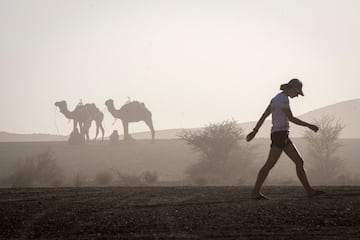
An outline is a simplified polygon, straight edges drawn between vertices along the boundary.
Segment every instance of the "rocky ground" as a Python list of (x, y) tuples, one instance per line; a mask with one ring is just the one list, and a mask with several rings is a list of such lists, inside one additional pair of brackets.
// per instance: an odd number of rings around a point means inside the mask
[(302, 239), (360, 239), (360, 187), (319, 187), (327, 193), (314, 199), (307, 199), (301, 187), (268, 187), (263, 190), (272, 199), (268, 201), (254, 201), (249, 198), (250, 188), (246, 187), (150, 187), (130, 188), (100, 188), (0, 189), (0, 239)]

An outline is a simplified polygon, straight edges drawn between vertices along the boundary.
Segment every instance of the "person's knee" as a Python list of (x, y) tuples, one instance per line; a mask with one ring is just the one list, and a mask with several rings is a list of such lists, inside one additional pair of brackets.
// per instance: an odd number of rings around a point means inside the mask
[(296, 166), (296, 168), (303, 168), (304, 166), (304, 162), (302, 158), (299, 159), (295, 162)]
[(266, 163), (262, 168), (261, 170), (264, 171), (269, 171), (276, 165), (273, 163)]

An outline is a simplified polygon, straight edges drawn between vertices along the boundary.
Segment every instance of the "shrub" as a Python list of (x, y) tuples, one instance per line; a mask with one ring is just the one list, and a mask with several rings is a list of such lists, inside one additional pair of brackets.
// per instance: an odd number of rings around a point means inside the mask
[(142, 173), (143, 178), (145, 183), (150, 185), (156, 183), (158, 180), (158, 175), (156, 171), (146, 171)]
[(198, 131), (184, 130), (177, 134), (180, 138), (187, 142), (190, 145), (197, 151), (201, 153), (203, 160), (211, 162), (226, 162), (232, 150), (235, 149), (239, 140), (244, 139), (242, 134), (243, 130), (239, 128), (237, 122), (234, 120), (228, 120), (220, 123), (211, 124)]
[(237, 148), (232, 151), (227, 162), (216, 162), (200, 161), (192, 165), (186, 169), (186, 173), (187, 173), (190, 181), (197, 185), (244, 185), (252, 183), (253, 178), (256, 174), (256, 170), (254, 166), (252, 161), (255, 157), (253, 147), (239, 144)]
[(53, 186), (57, 187), (61, 185), (63, 177), (62, 170), (58, 165), (54, 156), (50, 149), (49, 149), (36, 155), (20, 158), (16, 161), (13, 173), (4, 181), (12, 187), (35, 187), (33, 186), (44, 187)]
[(142, 177), (134, 174), (126, 174), (122, 173), (119, 171), (115, 169), (114, 170), (114, 171), (119, 180), (119, 184), (123, 186), (142, 186), (143, 184)]
[(111, 172), (107, 170), (103, 170), (98, 172), (97, 173), (95, 177), (95, 183), (97, 183), (99, 185), (108, 185), (112, 182), (113, 178), (113, 176), (112, 172)]
[(118, 184), (124, 186), (139, 186), (150, 185), (156, 183), (158, 180), (158, 175), (156, 171), (145, 171), (140, 174), (141, 175), (134, 174), (130, 174), (122, 173), (118, 170), (117, 169), (113, 169), (113, 170), (115, 174), (118, 178)]
[(317, 134), (309, 130), (306, 131), (304, 137), (307, 142), (308, 158), (310, 159), (311, 163), (309, 170), (310, 175), (313, 175), (313, 179), (319, 183), (324, 184), (335, 183), (332, 181), (336, 181), (338, 176), (343, 174), (343, 168), (344, 164), (341, 160), (337, 155), (337, 151), (341, 146), (338, 141), (341, 131), (346, 127), (338, 122), (340, 121), (335, 121), (334, 117), (326, 115), (321, 118), (317, 120), (315, 120), (315, 124), (319, 126), (319, 130)]
[(63, 184), (63, 180), (61, 179), (54, 179), (54, 180), (50, 182), (50, 186), (55, 187), (61, 187)]
[(75, 187), (81, 187), (85, 186), (88, 182), (88, 177), (84, 174), (80, 172), (76, 172), (78, 173), (74, 176), (73, 183)]
[[(189, 176), (190, 181), (198, 185), (238, 184), (240, 180), (238, 180), (247, 178), (251, 165), (251, 161), (254, 156), (252, 147), (241, 145), (239, 141), (243, 139), (243, 131), (238, 125), (235, 120), (225, 121), (220, 123), (212, 124), (198, 131), (183, 130), (177, 135), (194, 148), (194, 150), (200, 153), (199, 162), (192, 165), (186, 171)], [(242, 183), (246, 184), (246, 180), (242, 180)]]

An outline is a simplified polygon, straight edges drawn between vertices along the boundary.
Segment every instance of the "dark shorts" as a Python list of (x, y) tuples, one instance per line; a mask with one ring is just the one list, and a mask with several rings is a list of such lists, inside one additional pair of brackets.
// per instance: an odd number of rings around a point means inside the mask
[(289, 132), (287, 131), (279, 131), (271, 134), (271, 141), (272, 139), (271, 147), (275, 146), (281, 149), (284, 149), (286, 145), (291, 144), (292, 144), (292, 142), (289, 138)]

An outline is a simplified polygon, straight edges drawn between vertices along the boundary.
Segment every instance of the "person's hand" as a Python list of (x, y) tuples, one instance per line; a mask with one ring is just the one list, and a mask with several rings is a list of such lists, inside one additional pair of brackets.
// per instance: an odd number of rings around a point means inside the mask
[(319, 127), (315, 125), (310, 124), (309, 127), (309, 128), (315, 132), (317, 132), (319, 129)]
[(246, 136), (246, 141), (248, 142), (252, 140), (255, 136), (257, 134), (257, 130), (254, 129), (253, 131)]

